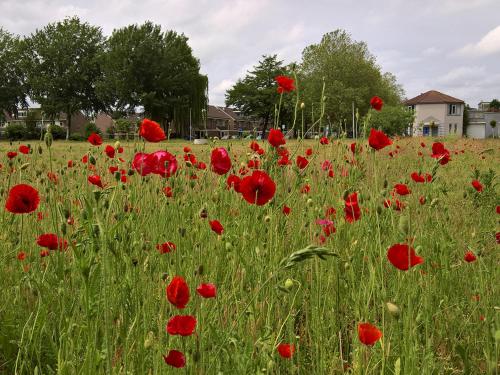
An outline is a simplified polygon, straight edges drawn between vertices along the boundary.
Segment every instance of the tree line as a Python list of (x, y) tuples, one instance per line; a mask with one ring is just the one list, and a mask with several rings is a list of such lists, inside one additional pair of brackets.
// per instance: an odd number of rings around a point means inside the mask
[[(352, 133), (352, 121), (361, 123), (369, 110), (370, 97), (376, 95), (384, 99), (385, 104), (384, 111), (370, 114), (372, 125), (382, 129), (389, 134), (402, 134), (413, 121), (413, 114), (402, 106), (404, 91), (392, 73), (383, 73), (375, 58), (369, 51), (366, 42), (354, 41), (348, 32), (339, 29), (324, 35), (320, 43), (307, 46), (303, 51), (301, 61), (285, 65), (276, 55), (265, 55), (245, 77), (240, 79), (226, 92), (226, 105), (234, 106), (247, 115), (256, 115), (263, 120), (263, 131), (275, 120), (274, 111), (280, 106), (279, 126), (284, 125), (289, 128), (291, 124), (304, 122), (309, 125), (317, 123), (318, 130), (323, 130), (327, 127), (338, 134), (343, 133)], [(296, 90), (290, 94), (281, 96), (276, 90), (274, 78), (279, 75), (286, 75), (295, 78)]]
[(161, 26), (148, 22), (141, 25), (130, 25), (113, 31), (107, 39), (103, 34), (101, 28), (81, 21), (77, 16), (47, 25), (28, 36), (18, 37), (0, 28), (0, 117), (4, 111), (15, 116), (19, 106), (26, 106), (28, 99), (39, 103), (47, 116), (55, 117), (60, 113), (68, 114), (67, 137), (71, 134), (71, 115), (80, 111), (87, 113), (107, 112), (118, 118), (134, 112), (138, 107), (142, 107), (146, 116), (160, 123), (166, 129), (173, 124), (182, 124), (189, 120), (200, 122), (208, 101), (208, 77), (200, 73), (200, 61), (194, 57), (187, 37), (174, 31), (162, 31)]

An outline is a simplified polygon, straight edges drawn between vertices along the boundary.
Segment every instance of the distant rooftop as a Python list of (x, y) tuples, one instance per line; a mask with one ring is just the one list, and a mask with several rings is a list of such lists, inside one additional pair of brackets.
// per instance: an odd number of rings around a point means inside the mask
[(425, 104), (438, 104), (459, 103), (464, 103), (464, 101), (460, 99), (450, 96), (435, 90), (430, 91), (426, 92), (404, 102), (404, 104), (408, 105)]

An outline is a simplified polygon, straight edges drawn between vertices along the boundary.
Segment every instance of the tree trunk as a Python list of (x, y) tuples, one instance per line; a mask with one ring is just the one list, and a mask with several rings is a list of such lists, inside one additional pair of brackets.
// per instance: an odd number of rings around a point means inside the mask
[(264, 119), (264, 122), (262, 128), (262, 136), (261, 134), (262, 139), (265, 139), (265, 135), (266, 133), (270, 115), (268, 114), (267, 114)]
[(66, 140), (69, 140), (70, 132), (71, 132), (72, 116), (71, 110), (68, 106), (67, 110), (67, 114), (66, 112), (67, 118), (67, 125)]

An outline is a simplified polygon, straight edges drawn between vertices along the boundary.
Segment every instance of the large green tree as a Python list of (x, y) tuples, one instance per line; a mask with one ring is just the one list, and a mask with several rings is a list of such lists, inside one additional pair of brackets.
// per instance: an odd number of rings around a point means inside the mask
[(18, 38), (0, 28), (0, 119), (5, 111), (11, 114), (16, 114), (18, 105), (26, 105), (26, 95), (27, 89), (25, 81), (25, 77), (20, 63), (22, 54), (21, 53), (20, 42)]
[(201, 121), (203, 111), (207, 105), (208, 78), (200, 73), (200, 64), (198, 59), (194, 57), (186, 36), (180, 35), (173, 31), (162, 32), (161, 26), (147, 22), (141, 25), (131, 25), (114, 31), (108, 40), (102, 62), (103, 78), (98, 84), (98, 91), (102, 99), (107, 103), (109, 111), (132, 112), (138, 107), (143, 107), (145, 115), (159, 122), (165, 127), (174, 124), (181, 133), (185, 133), (190, 119), (195, 123)]
[[(255, 117), (261, 119), (262, 123), (262, 131), (265, 132), (274, 115), (275, 107), (279, 102), (279, 96), (275, 77), (279, 75), (290, 75), (292, 67), (284, 65), (283, 61), (278, 60), (277, 55), (268, 56), (264, 55), (258, 63), (243, 79), (239, 79), (232, 88), (227, 91), (226, 96), (226, 105), (235, 107), (245, 115)], [(290, 119), (291, 105), (291, 95), (283, 93), (280, 118), (282, 123), (286, 122)]]
[(403, 106), (399, 105), (392, 106), (387, 104), (380, 112), (372, 111), (369, 126), (383, 131), (389, 135), (402, 135), (408, 133), (414, 121), (414, 112)]
[(311, 45), (305, 48), (302, 55), (302, 62), (300, 72), (305, 101), (309, 108), (316, 108), (315, 118), (319, 115), (323, 84), (325, 88), (324, 94), (325, 102), (325, 116), (332, 124), (337, 124), (348, 119), (352, 118), (352, 104), (363, 116), (368, 111), (370, 98), (375, 95), (381, 97), (387, 105), (399, 105), (403, 96), (403, 91), (393, 74), (387, 73), (383, 74), (374, 57), (369, 51), (366, 43), (354, 41), (345, 30), (337, 30), (324, 35), (320, 43)]
[(71, 116), (79, 111), (97, 111), (104, 108), (96, 93), (95, 86), (101, 75), (99, 57), (103, 50), (104, 38), (100, 28), (82, 22), (75, 16), (59, 22), (49, 24), (42, 29), (38, 30), (24, 41), (24, 66), (30, 88), (30, 97), (40, 104), (47, 114), (54, 116), (60, 112), (66, 113), (68, 117), (67, 139), (71, 132)]

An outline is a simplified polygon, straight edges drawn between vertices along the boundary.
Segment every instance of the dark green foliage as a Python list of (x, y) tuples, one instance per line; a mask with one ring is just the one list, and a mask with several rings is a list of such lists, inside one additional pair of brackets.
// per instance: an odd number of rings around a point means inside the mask
[[(226, 106), (233, 106), (242, 112), (245, 116), (253, 116), (262, 120), (264, 131), (273, 118), (275, 105), (277, 105), (280, 96), (277, 92), (277, 85), (274, 78), (279, 75), (292, 75), (291, 69), (284, 66), (283, 61), (278, 60), (276, 55), (268, 56), (264, 55), (261, 60), (243, 79), (239, 79), (233, 87), (226, 92)], [(282, 123), (290, 122), (291, 112), (294, 110), (289, 98), (292, 94), (284, 94), (284, 104), (282, 101)]]
[(24, 59), (23, 68), (27, 75), (27, 79), (30, 87), (30, 97), (42, 105), (43, 110), (49, 115), (55, 116), (61, 112), (68, 114), (68, 125), (67, 138), (71, 132), (71, 115), (79, 111), (96, 111), (104, 108), (103, 104), (97, 96), (95, 90), (96, 81), (101, 77), (101, 70), (98, 57), (102, 52), (104, 41), (101, 29), (87, 23), (83, 23), (77, 18), (68, 18), (63, 21), (49, 24), (42, 29), (37, 31), (24, 40)]
[(382, 130), (387, 134), (391, 136), (396, 135), (401, 135), (405, 133), (414, 120), (414, 113), (402, 106), (384, 106), (383, 110), (379, 112), (375, 111), (372, 111), (370, 123), (371, 127)]
[(87, 139), (92, 133), (102, 134), (100, 133), (102, 133), (100, 129), (97, 127), (95, 123), (91, 122), (90, 122), (85, 125), (85, 130), (84, 134)]
[(98, 91), (110, 111), (131, 112), (138, 106), (144, 107), (145, 115), (159, 122), (165, 127), (173, 125), (182, 133), (187, 131), (189, 124), (189, 116), (190, 108), (193, 123), (201, 122), (202, 111), (207, 105), (207, 96), (208, 78), (200, 73), (200, 62), (193, 55), (186, 36), (172, 31), (162, 32), (161, 26), (147, 22), (142, 25), (131, 25), (114, 31), (107, 42), (106, 51), (102, 59), (103, 77), (98, 84)]
[(13, 140), (21, 140), (25, 138), (26, 130), (25, 124), (21, 124), (17, 123), (16, 124), (12, 124), (8, 125), (5, 129), (5, 138), (6, 138), (12, 141)]

